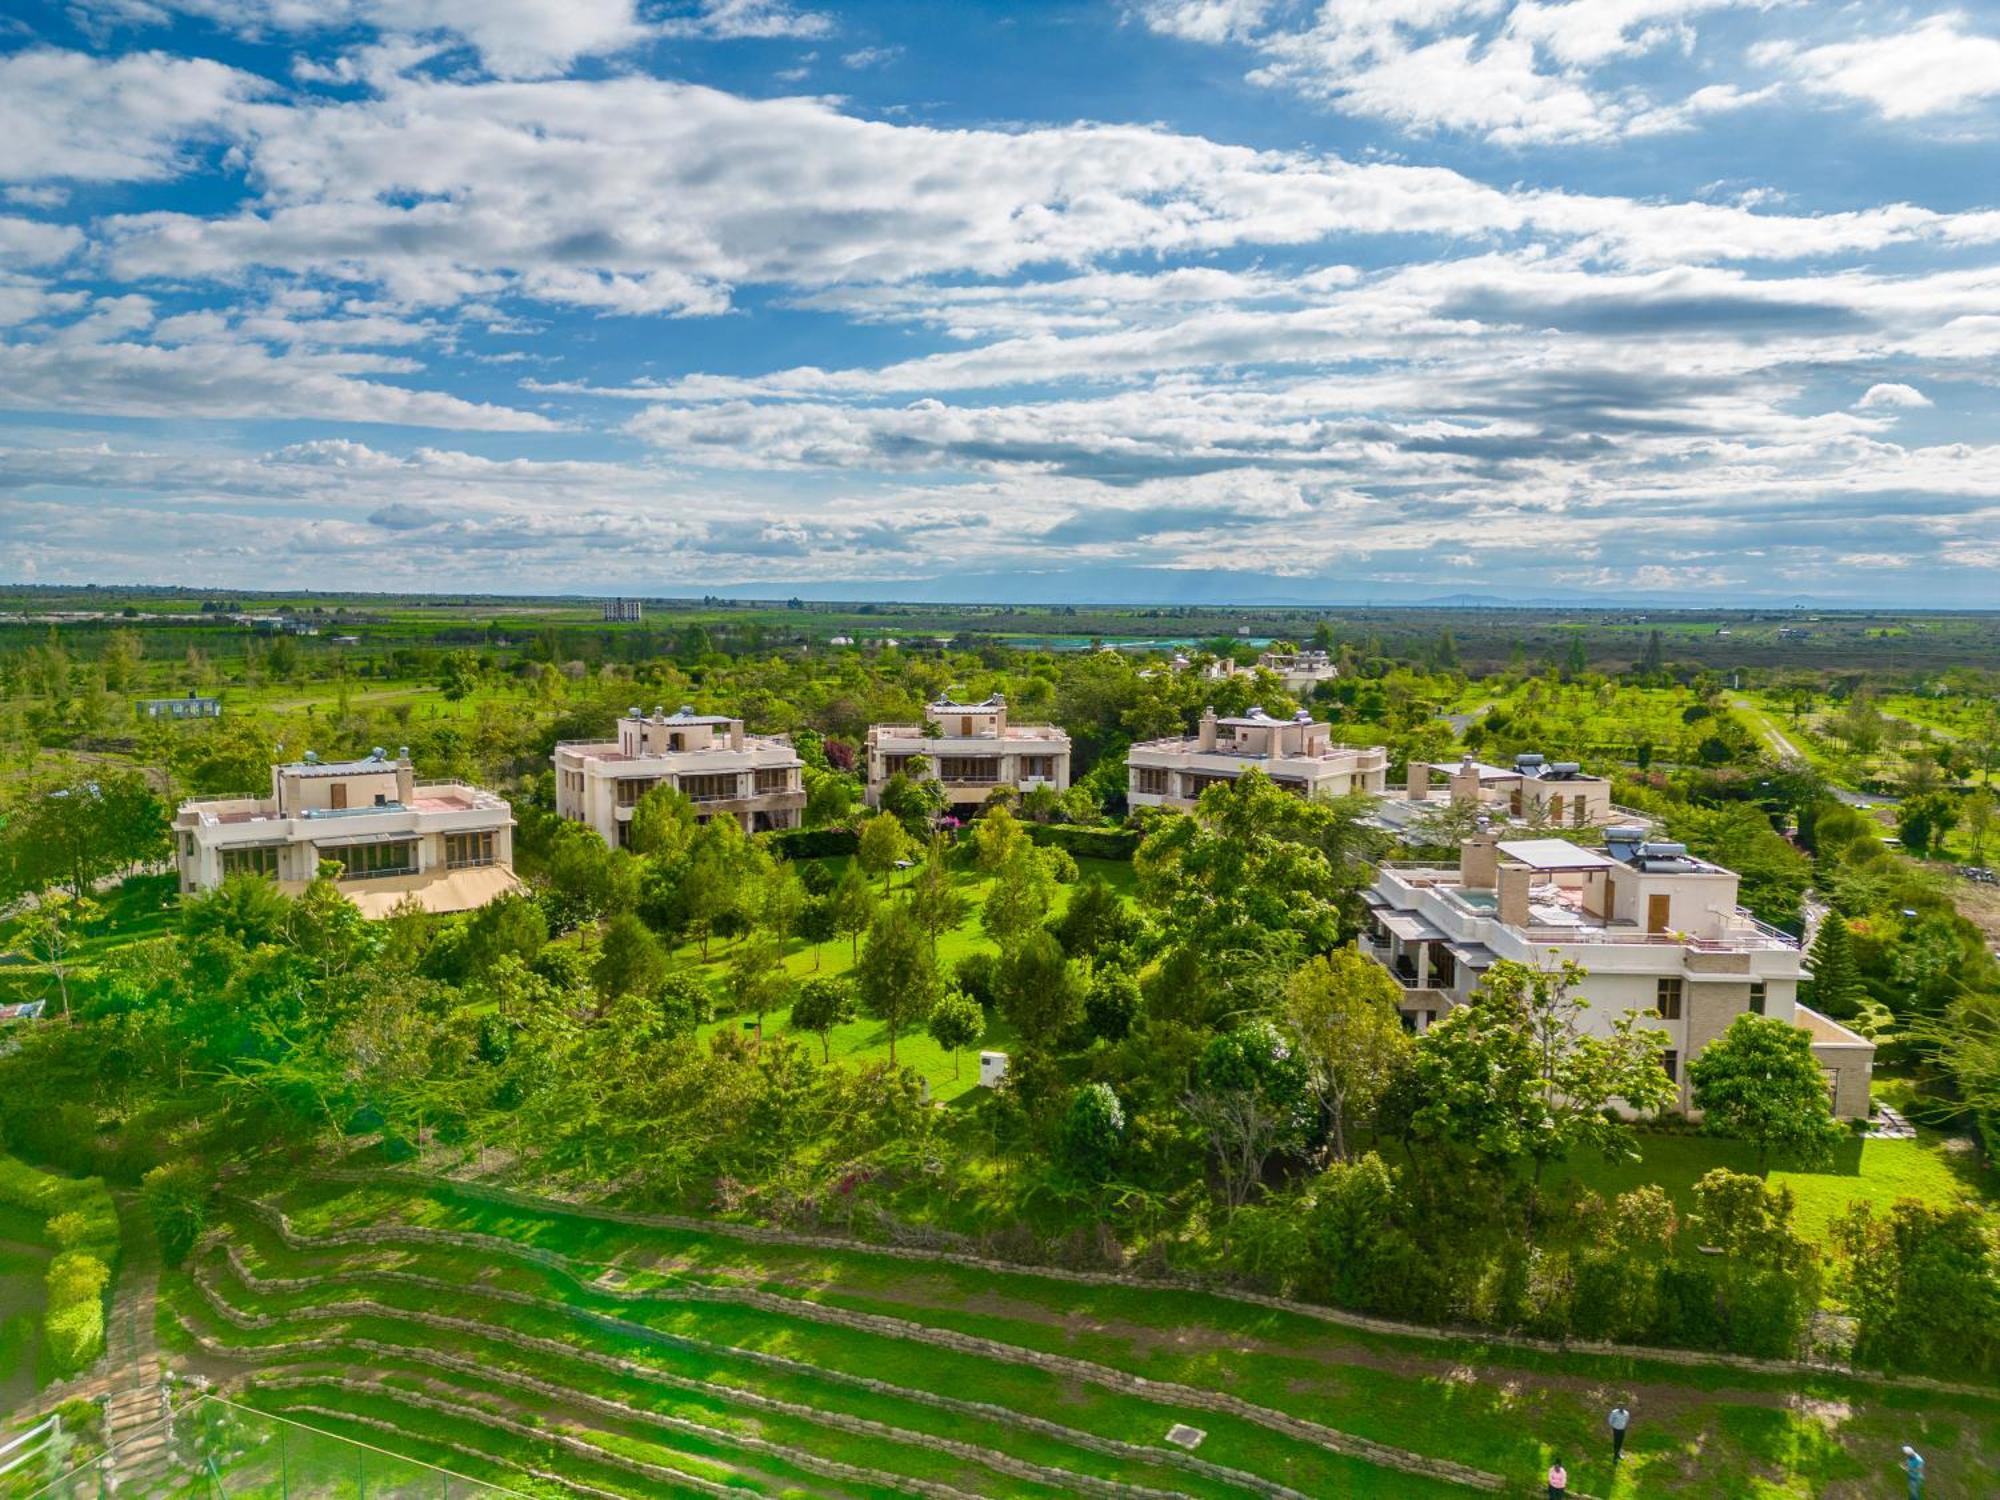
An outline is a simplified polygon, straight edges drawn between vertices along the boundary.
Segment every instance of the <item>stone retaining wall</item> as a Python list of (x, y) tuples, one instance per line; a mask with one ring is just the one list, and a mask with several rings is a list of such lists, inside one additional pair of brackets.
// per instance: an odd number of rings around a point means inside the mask
[[(1241, 1418), (1286, 1436), (1377, 1465), (1484, 1490), (1503, 1489), (1500, 1477), (1466, 1465), (1428, 1458), (1217, 1392), (1143, 1377), (1108, 1366), (880, 1314), (861, 1312), (750, 1289), (686, 1285), (648, 1289), (638, 1295), (657, 1300), (735, 1305), (910, 1342), (928, 1344), (1010, 1364), (1024, 1365), (1126, 1394)], [(287, 1243), (300, 1247), (418, 1241), (506, 1255), (520, 1248), (530, 1251), (528, 1258), (547, 1264), (554, 1252), (519, 1246), (495, 1236), (406, 1225), (375, 1225), (334, 1232), (324, 1237), (299, 1235), (275, 1205), (261, 1205)], [(647, 1338), (654, 1331), (642, 1324), (572, 1309), (579, 1315), (628, 1337)], [(439, 1282), (440, 1289), (517, 1299), (527, 1295)]]

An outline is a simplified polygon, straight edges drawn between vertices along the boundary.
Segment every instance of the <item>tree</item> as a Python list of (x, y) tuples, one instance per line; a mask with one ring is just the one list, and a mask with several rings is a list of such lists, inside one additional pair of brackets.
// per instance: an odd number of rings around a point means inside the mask
[(1631, 1155), (1631, 1131), (1607, 1112), (1617, 1100), (1640, 1112), (1664, 1108), (1675, 1095), (1661, 1061), (1667, 1035), (1659, 1030), (1639, 1027), (1634, 1012), (1616, 1022), (1611, 1037), (1595, 1037), (1581, 1026), (1587, 1003), (1573, 992), (1585, 972), (1571, 961), (1551, 970), (1500, 959), (1491, 966), (1467, 1005), (1457, 1008), (1418, 1039), (1413, 1056), (1415, 1107), (1410, 1125), (1417, 1136), (1462, 1145), (1494, 1167), (1531, 1159), (1537, 1189), (1546, 1165), (1585, 1145), (1608, 1155)]
[(1809, 951), (1808, 966), (1811, 975), (1801, 997), (1822, 1014), (1838, 1020), (1852, 1018), (1866, 994), (1852, 948), (1851, 934), (1844, 919), (1836, 912), (1829, 910), (1824, 915)]
[(913, 840), (929, 837), (935, 819), (948, 805), (944, 788), (928, 771), (928, 761), (917, 755), (906, 768), (891, 775), (878, 792), (878, 803), (884, 814), (895, 817), (908, 837)]
[(1028, 1046), (1049, 1050), (1082, 1013), (1083, 987), (1078, 969), (1050, 934), (1033, 929), (1001, 955), (994, 986), (997, 1007)]
[(637, 916), (629, 912), (621, 912), (612, 919), (605, 932), (592, 973), (593, 982), (605, 1003), (629, 995), (648, 995), (656, 991), (667, 971), (667, 956), (657, 939)]
[(172, 1267), (182, 1263), (206, 1227), (210, 1200), (216, 1180), (208, 1165), (196, 1158), (184, 1157), (149, 1170), (141, 1180), (141, 1199), (151, 1220), (163, 1259)]
[(1240, 1207), (1258, 1182), (1272, 1153), (1295, 1149), (1303, 1143), (1312, 1111), (1305, 1067), (1280, 1033), (1267, 1022), (1261, 1021), (1212, 1038), (1195, 1071), (1195, 1086), (1182, 1101), (1187, 1113), (1205, 1135), (1221, 1174), (1227, 1201), (1232, 1209)]
[(829, 898), (835, 931), (850, 937), (851, 961), (858, 959), (860, 935), (868, 931), (874, 920), (878, 900), (858, 863), (850, 863)]
[(955, 886), (946, 863), (948, 844), (941, 838), (932, 838), (922, 866), (910, 882), (909, 897), (914, 914), (929, 938), (934, 955), (940, 935), (965, 921), (969, 903)]
[(1981, 1212), (1969, 1203), (1935, 1206), (1905, 1198), (1879, 1216), (1873, 1204), (1857, 1203), (1833, 1227), (1833, 1240), (1841, 1262), (1843, 1299), (1856, 1321), (1854, 1362), (1888, 1369), (1953, 1370), (1989, 1380), (2000, 1368), (2000, 1256)]
[(1024, 842), (1014, 847), (989, 887), (981, 913), (982, 928), (1004, 948), (1041, 924), (1054, 904), (1057, 883), (1048, 863), (1037, 848)]
[(1744, 1139), (1756, 1147), (1761, 1172), (1775, 1149), (1806, 1165), (1824, 1164), (1846, 1133), (1831, 1117), (1825, 1075), (1811, 1052), (1811, 1037), (1802, 1029), (1778, 1018), (1740, 1014), (1723, 1035), (1705, 1046), (1688, 1067), (1694, 1105), (1703, 1111), (1705, 1131)]
[(664, 780), (645, 792), (634, 806), (628, 828), (627, 845), (635, 855), (662, 857), (670, 861), (683, 856), (698, 827), (698, 817), (693, 803), (685, 794)]
[(823, 944), (838, 935), (837, 915), (831, 893), (810, 896), (800, 909), (795, 929), (797, 936), (812, 947), (815, 971), (821, 966)]
[(1956, 802), (1950, 794), (1939, 791), (1930, 791), (1908, 798), (1897, 810), (1898, 836), (1907, 851), (1920, 858), (1943, 853), (1945, 838), (1957, 823), (1958, 813)]
[(691, 930), (697, 935), (704, 960), (708, 958), (710, 941), (719, 930), (741, 931), (747, 901), (770, 858), (750, 843), (734, 816), (717, 816), (699, 827), (689, 844), (682, 899)]
[(853, 972), (863, 1013), (888, 1028), (890, 1063), (895, 1064), (897, 1040), (902, 1030), (929, 1014), (944, 986), (923, 930), (905, 901), (886, 906), (879, 912)]
[(1100, 875), (1092, 874), (1074, 887), (1067, 907), (1052, 929), (1071, 957), (1091, 957), (1103, 950), (1131, 941), (1137, 935), (1138, 921), (1125, 902)]
[(960, 1075), (960, 1054), (965, 1048), (975, 1045), (985, 1033), (985, 1014), (976, 1002), (959, 992), (953, 991), (945, 993), (934, 1005), (926, 1021), (927, 1032), (937, 1045), (952, 1054), (954, 1062), (954, 1079)]
[(47, 893), (22, 915), (20, 929), (30, 952), (42, 962), (57, 980), (64, 1016), (69, 1018), (70, 1008), (67, 981), (81, 929), (99, 917), (100, 909), (93, 900), (58, 891)]
[(1140, 1010), (1141, 996), (1138, 982), (1130, 972), (1120, 967), (1105, 965), (1097, 968), (1093, 974), (1084, 999), (1084, 1024), (1090, 1035), (1114, 1043), (1121, 1041), (1129, 1034)]
[(1074, 1092), (1057, 1128), (1054, 1153), (1057, 1166), (1066, 1177), (1081, 1186), (1096, 1189), (1109, 1180), (1124, 1142), (1127, 1118), (1118, 1096), (1108, 1084), (1096, 1082), (1083, 1085)]
[(973, 827), (972, 836), (977, 867), (986, 874), (996, 874), (1009, 863), (1020, 850), (1029, 846), (1030, 841), (1026, 831), (1006, 806), (995, 806), (988, 810)]
[(911, 856), (914, 846), (902, 823), (892, 813), (882, 812), (863, 823), (860, 836), (857, 857), (862, 870), (882, 878), (884, 895), (888, 895), (891, 875), (898, 864)]
[(638, 867), (627, 851), (611, 849), (588, 825), (564, 822), (555, 831), (546, 863), (548, 886), (547, 903), (551, 920), (562, 930), (585, 928), (636, 904), (638, 896)]
[(738, 1011), (754, 1014), (760, 1037), (765, 1013), (783, 1007), (792, 987), (791, 978), (783, 963), (781, 945), (774, 933), (761, 930), (738, 948), (730, 962), (729, 979), (730, 994)]
[(1283, 1023), (1306, 1067), (1309, 1083), (1326, 1119), (1336, 1159), (1347, 1160), (1347, 1122), (1370, 1112), (1414, 1044), (1400, 1022), (1398, 986), (1381, 967), (1351, 947), (1308, 961), (1292, 978), (1284, 1004)]
[(851, 981), (839, 978), (815, 978), (806, 980), (799, 988), (791, 1009), (789, 1023), (792, 1028), (817, 1035), (822, 1041), (823, 1061), (830, 1063), (830, 1031), (853, 1020), (856, 1013), (855, 989)]

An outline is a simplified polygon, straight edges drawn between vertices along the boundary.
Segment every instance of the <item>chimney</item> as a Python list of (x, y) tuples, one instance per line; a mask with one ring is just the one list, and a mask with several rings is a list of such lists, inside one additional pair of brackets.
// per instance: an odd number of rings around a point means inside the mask
[(1450, 776), (1450, 799), (1454, 802), (1469, 802), (1476, 803), (1479, 799), (1479, 773), (1472, 758), (1468, 753)]
[(1509, 927), (1526, 928), (1530, 921), (1530, 906), (1529, 899), (1531, 868), (1523, 864), (1509, 862), (1499, 866), (1497, 872), (1497, 914), (1501, 922)]
[(743, 720), (731, 720), (729, 735), (729, 748), (734, 751), (740, 751), (744, 749), (744, 743), (745, 737)]
[(410, 806), (414, 800), (414, 785), (413, 768), (405, 747), (401, 750), (396, 765), (396, 797), (398, 802), (404, 806)]
[(1468, 836), (1461, 845), (1460, 881), (1463, 888), (1469, 890), (1489, 890), (1495, 887), (1495, 874), (1498, 862), (1496, 837), (1492, 833), (1482, 831)]
[(1412, 759), (1407, 764), (1407, 794), (1411, 801), (1427, 800), (1431, 767), (1428, 762)]
[(1204, 709), (1199, 725), (1196, 747), (1198, 751), (1211, 752), (1215, 750), (1217, 738), (1217, 717), (1212, 706)]

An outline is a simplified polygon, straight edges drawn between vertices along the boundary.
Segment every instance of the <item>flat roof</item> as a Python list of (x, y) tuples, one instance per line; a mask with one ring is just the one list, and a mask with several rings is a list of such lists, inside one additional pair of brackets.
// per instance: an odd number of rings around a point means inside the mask
[(1503, 841), (1498, 844), (1498, 852), (1507, 859), (1545, 871), (1605, 869), (1618, 867), (1619, 862), (1601, 853), (1581, 847), (1565, 839), (1548, 838)]

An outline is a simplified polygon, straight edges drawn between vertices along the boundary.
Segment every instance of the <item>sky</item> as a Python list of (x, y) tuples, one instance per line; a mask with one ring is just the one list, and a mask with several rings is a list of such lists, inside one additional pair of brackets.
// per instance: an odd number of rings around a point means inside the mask
[(1993, 607), (2000, 594), (2000, 4), (1814, 0), (919, 0), (67, 0), (0, 5), (0, 581), (385, 590), (1120, 602), (1414, 602), (1445, 597)]

